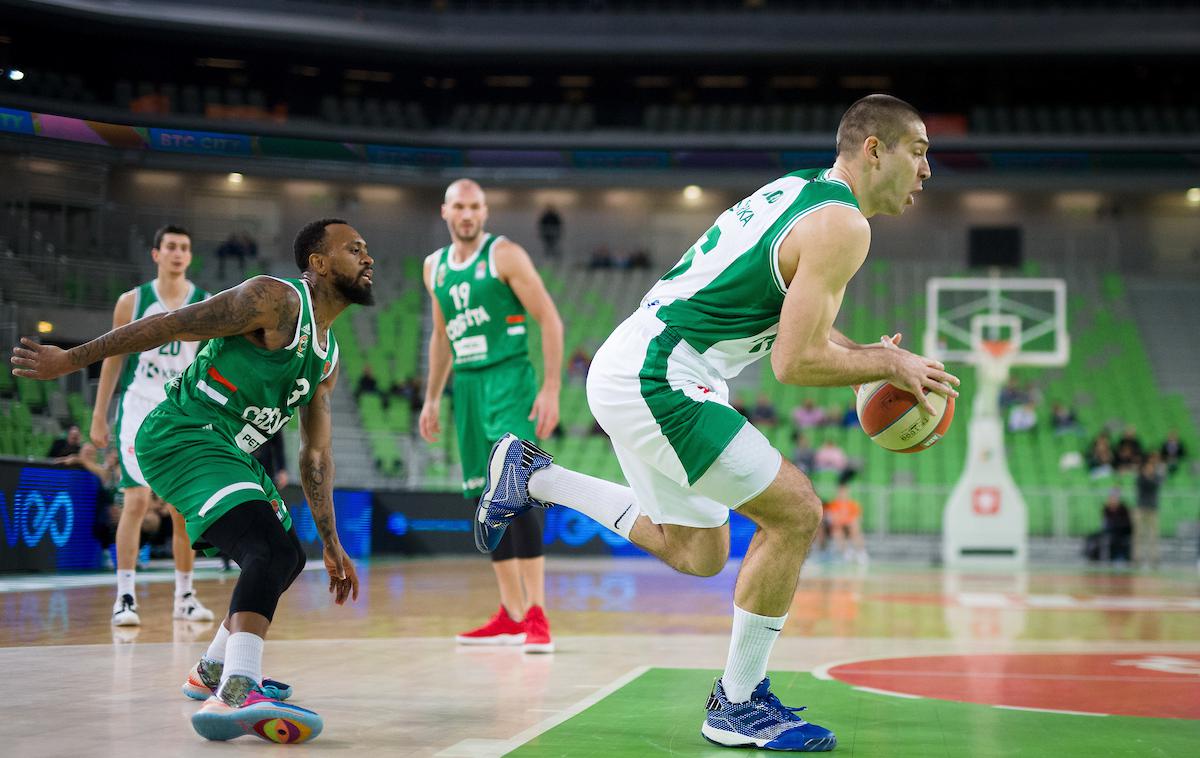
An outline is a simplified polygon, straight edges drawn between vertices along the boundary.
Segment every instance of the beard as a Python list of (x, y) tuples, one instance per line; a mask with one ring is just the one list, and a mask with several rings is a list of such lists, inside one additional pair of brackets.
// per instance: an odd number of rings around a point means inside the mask
[(354, 278), (334, 273), (332, 284), (337, 292), (350, 303), (364, 305), (374, 305), (374, 298), (372, 285), (364, 282), (359, 278)]
[(482, 226), (477, 224), (469, 235), (464, 233), (462, 227), (460, 227), (456, 230), (458, 239), (464, 242), (474, 242), (480, 235), (482, 231)]

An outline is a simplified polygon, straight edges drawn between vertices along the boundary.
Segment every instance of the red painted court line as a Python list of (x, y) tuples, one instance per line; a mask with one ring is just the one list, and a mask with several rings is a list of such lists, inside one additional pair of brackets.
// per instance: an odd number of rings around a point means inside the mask
[(828, 675), (853, 686), (932, 698), (1018, 708), (1161, 718), (1200, 719), (1200, 654), (1152, 654), (1135, 652), (1119, 654), (1037, 654), (937, 656), (883, 659), (836, 664), (828, 668)]

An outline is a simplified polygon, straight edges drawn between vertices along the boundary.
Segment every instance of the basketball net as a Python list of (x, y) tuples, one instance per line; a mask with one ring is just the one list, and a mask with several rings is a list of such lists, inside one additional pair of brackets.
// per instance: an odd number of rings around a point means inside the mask
[(995, 383), (1002, 386), (1007, 380), (1014, 355), (1014, 346), (1011, 340), (989, 340), (985, 339), (979, 341), (975, 354), (978, 371), (978, 381), (990, 384)]

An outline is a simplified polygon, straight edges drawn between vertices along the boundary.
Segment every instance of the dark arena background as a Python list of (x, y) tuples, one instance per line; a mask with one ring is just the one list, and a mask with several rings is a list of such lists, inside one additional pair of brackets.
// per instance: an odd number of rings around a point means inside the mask
[[(340, 608), (330, 601), (317, 530), (299, 483), (300, 422), (284, 427), (279, 483), (310, 561), (281, 602), (265, 649), (265, 668), (326, 719), (323, 736), (298, 751), (376, 756), (724, 756), (700, 735), (707, 692), (726, 661), (735, 575), (755, 527), (734, 512), (729, 566), (709, 579), (680, 575), (587, 517), (561, 506), (545, 511), (545, 604), (556, 652), (529, 656), (518, 646), (458, 646), (454, 637), (496, 611), (496, 579), (472, 540), (473, 501), (465, 500), (450, 394), (441, 404), (441, 438), (429, 444), (418, 433), (433, 322), (421, 261), (450, 241), (439, 210), (449, 182), (468, 176), (486, 190), (489, 230), (520, 243), (529, 253), (565, 325), (560, 425), (542, 444), (563, 466), (622, 483), (622, 469), (587, 403), (584, 378), (596, 350), (724, 210), (784, 173), (834, 163), (834, 133), (846, 107), (871, 92), (897, 95), (920, 109), (928, 129), (932, 178), (904, 216), (873, 218), (870, 257), (848, 286), (835, 326), (861, 344), (901, 331), (906, 348), (942, 355), (962, 381), (953, 425), (934, 448), (909, 456), (876, 446), (857, 423), (850, 388), (785, 386), (761, 360), (730, 382), (730, 399), (787, 459), (807, 470), (822, 501), (853, 499), (861, 514), (821, 527), (768, 669), (779, 697), (838, 734), (838, 753), (857, 756), (1196, 756), (1200, 742), (1200, 572), (1200, 5), (1182, 0), (826, 0), (135, 0), (0, 0), (0, 342), (77, 346), (109, 330), (117, 297), (155, 276), (154, 233), (166, 223), (186, 227), (194, 250), (188, 279), (215, 293), (257, 274), (296, 277), (292, 238), (312, 218), (343, 217), (363, 235), (374, 259), (374, 307), (352, 306), (334, 325), (342, 366), (332, 403), (337, 528), (362, 581), (361, 598)], [(173, 565), (166, 510), (144, 527), (136, 577), (140, 626), (110, 624), (115, 581), (113, 531), (121, 504), (107, 453), (87, 443), (101, 364), (45, 383), (0, 372), (0, 670), (11, 689), (0, 725), (0, 754), (22, 757), (192, 755), (271, 749), (248, 738), (224, 745), (203, 741), (188, 721), (200, 705), (178, 691), (218, 624), (171, 618)], [(199, 557), (195, 594), (222, 618), (239, 568)], [(530, 320), (530, 360), (542, 372), (541, 335)]]

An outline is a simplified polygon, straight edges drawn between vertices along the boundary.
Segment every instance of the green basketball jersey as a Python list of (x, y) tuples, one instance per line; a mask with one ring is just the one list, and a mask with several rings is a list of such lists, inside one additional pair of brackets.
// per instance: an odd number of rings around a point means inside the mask
[[(165, 384), (180, 375), (195, 358), (199, 343), (195, 341), (182, 341), (176, 340), (156, 348), (128, 357), (118, 387), (120, 391), (130, 392), (156, 404), (165, 400)], [(155, 280), (138, 286), (135, 290), (133, 320), (170, 311), (159, 296)], [(201, 302), (210, 294), (192, 284), (191, 290), (184, 300), (184, 306)]]
[[(167, 396), (183, 414), (208, 422), (212, 428), (247, 453), (253, 452), (286, 425), (298, 407), (309, 403), (319, 383), (331, 374), (338, 362), (338, 347), (332, 330), (318, 336), (309, 286), (303, 279), (279, 279), (299, 292), (300, 308), (293, 340), (287, 347), (277, 350), (268, 350), (255, 345), (243, 336), (220, 337), (209, 340), (183, 374), (168, 385)], [(320, 346), (320, 340), (328, 340), (325, 347)]]
[(770, 353), (778, 330), (780, 313), (787, 287), (779, 271), (778, 252), (782, 240), (799, 220), (817, 209), (833, 204), (859, 208), (848, 184), (829, 176), (828, 168), (796, 171), (767, 184), (720, 215), (713, 226), (684, 254), (679, 262), (643, 297), (642, 307), (653, 312), (695, 350), (725, 379), (738, 375), (746, 365)]
[(518, 356), (527, 356), (526, 312), (516, 295), (498, 276), (493, 255), (494, 243), (503, 238), (488, 234), (477, 252), (463, 263), (453, 263), (448, 245), (426, 258), (432, 262), (433, 290), (446, 321), (447, 334), (453, 351), (454, 370), (475, 370), (494, 365)]

